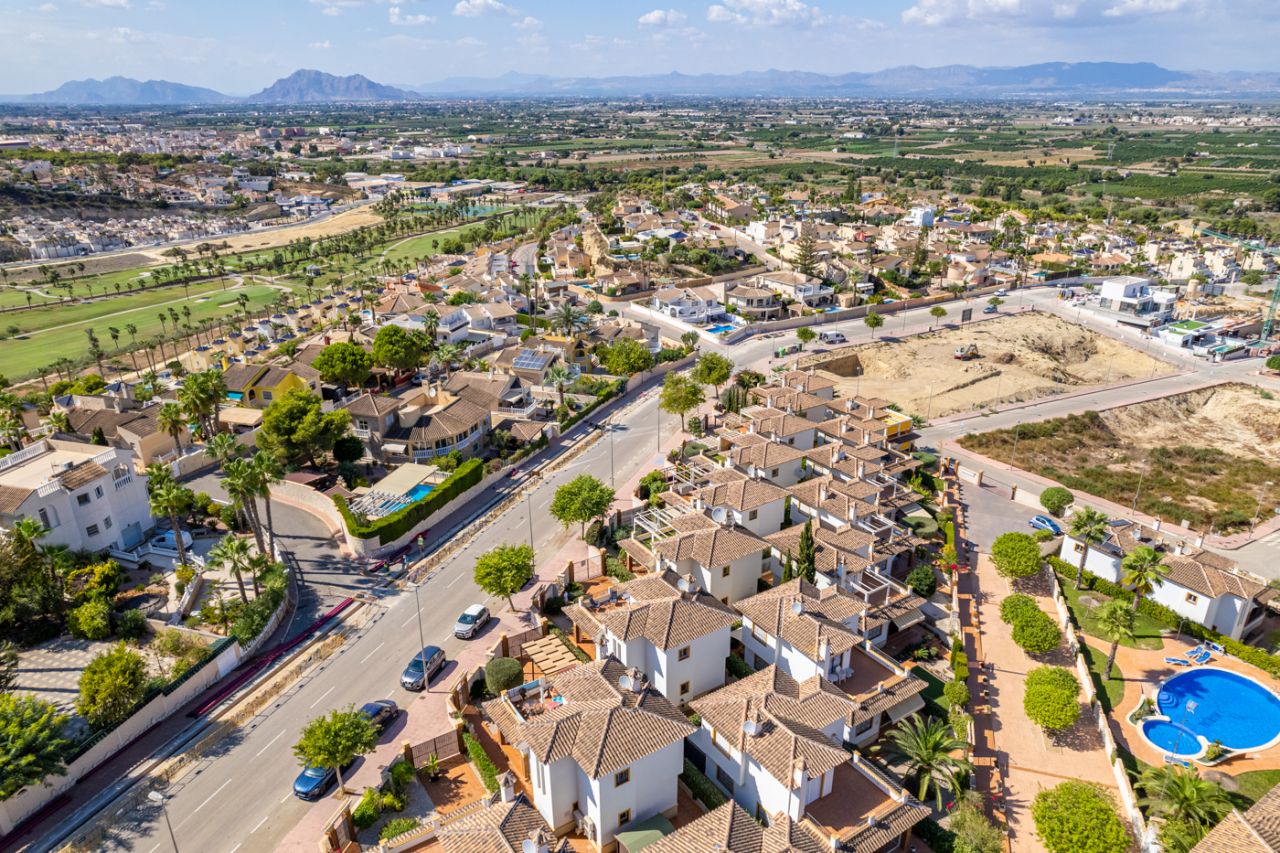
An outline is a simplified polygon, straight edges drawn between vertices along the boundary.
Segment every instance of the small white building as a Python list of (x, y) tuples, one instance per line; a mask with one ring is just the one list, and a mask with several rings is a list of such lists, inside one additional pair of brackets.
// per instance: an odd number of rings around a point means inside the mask
[(659, 571), (670, 571), (682, 576), (691, 575), (698, 588), (725, 604), (730, 604), (755, 594), (760, 575), (771, 567), (771, 552), (765, 541), (747, 530), (731, 524), (727, 517), (717, 521), (698, 512), (673, 518), (670, 535), (655, 544), (653, 549)]
[(127, 550), (141, 543), (145, 534), (154, 526), (146, 486), (146, 476), (135, 471), (133, 451), (127, 449), (45, 439), (0, 459), (0, 526), (10, 530), (17, 521), (27, 518), (38, 520), (49, 532), (41, 541), (46, 545), (62, 545), (74, 551), (102, 552), (110, 548)]
[(1152, 288), (1150, 279), (1133, 276), (1118, 276), (1107, 279), (1102, 283), (1099, 293), (1098, 309), (1124, 323), (1146, 327), (1164, 323), (1172, 319), (1176, 301), (1176, 293)]

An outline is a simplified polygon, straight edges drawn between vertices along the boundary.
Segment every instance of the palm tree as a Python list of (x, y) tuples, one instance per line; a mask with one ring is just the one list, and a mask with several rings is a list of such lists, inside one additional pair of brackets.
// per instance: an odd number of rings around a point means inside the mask
[(1221, 786), (1198, 775), (1196, 771), (1176, 765), (1166, 765), (1158, 767), (1150, 767), (1141, 774), (1136, 784), (1146, 795), (1138, 800), (1139, 805), (1146, 806), (1167, 820), (1187, 823), (1206, 829), (1216, 824), (1232, 809), (1231, 800)]
[(931, 786), (934, 790), (936, 806), (941, 809), (943, 784), (953, 792), (962, 790), (961, 778), (972, 771), (972, 765), (967, 759), (956, 757), (951, 753), (962, 752), (967, 744), (951, 732), (948, 723), (943, 719), (927, 718), (914, 714), (899, 723), (890, 733), (892, 744), (891, 752), (894, 758), (906, 761), (919, 780), (918, 799), (925, 800)]
[(461, 345), (454, 343), (450, 343), (439, 346), (432, 357), (432, 361), (439, 365), (443, 368), (446, 378), (452, 368), (452, 363), (458, 359), (461, 355), (462, 349)]
[(250, 459), (236, 458), (228, 461), (223, 465), (224, 476), (223, 485), (228, 494), (232, 498), (247, 526), (252, 532), (259, 552), (266, 553), (266, 547), (257, 513), (256, 497), (259, 493), (258, 481), (259, 475)]
[(186, 566), (187, 559), (181, 523), (181, 517), (188, 509), (192, 500), (192, 494), (189, 490), (169, 478), (155, 485), (151, 490), (150, 502), (152, 514), (165, 516), (169, 518), (174, 535), (179, 564)]
[(1125, 641), (1133, 641), (1135, 614), (1122, 600), (1110, 600), (1096, 612), (1095, 627), (1103, 638), (1112, 642), (1103, 676), (1104, 681), (1110, 680), (1119, 644)]
[(1085, 507), (1074, 514), (1071, 519), (1069, 530), (1071, 537), (1084, 543), (1077, 568), (1075, 583), (1077, 589), (1081, 588), (1085, 563), (1090, 545), (1096, 545), (1105, 540), (1110, 520), (1106, 515), (1090, 507)]
[(545, 381), (556, 389), (558, 396), (558, 407), (564, 407), (564, 388), (570, 381), (572, 377), (571, 372), (562, 364), (556, 364), (549, 369), (545, 376)]
[[(275, 544), (270, 487), (282, 481), (284, 474), (284, 468), (279, 456), (273, 451), (261, 450), (252, 457), (253, 469), (257, 476), (258, 497), (262, 498), (265, 509), (265, 527), (268, 549), (265, 553), (274, 559)], [(255, 576), (255, 592), (256, 590), (256, 574)]]
[(242, 447), (231, 433), (220, 433), (213, 436), (206, 441), (204, 450), (206, 454), (215, 460), (221, 467), (225, 468), (226, 463), (232, 459), (238, 458), (241, 454)]
[(1169, 570), (1162, 562), (1162, 556), (1151, 547), (1146, 545), (1136, 547), (1131, 553), (1123, 558), (1121, 565), (1124, 574), (1122, 579), (1124, 584), (1133, 590), (1134, 596), (1132, 607), (1136, 613), (1140, 600), (1144, 597), (1151, 594), (1157, 586), (1161, 585)]
[(231, 571), (236, 580), (242, 601), (248, 602), (247, 593), (242, 573), (250, 568), (253, 555), (247, 539), (231, 533), (222, 538), (206, 555), (206, 565), (216, 568), (222, 567)]
[(181, 432), (186, 424), (186, 416), (181, 406), (176, 403), (163, 403), (157, 413), (157, 426), (172, 437), (180, 454), (182, 450)]
[(566, 302), (556, 310), (551, 319), (552, 326), (562, 332), (566, 337), (570, 337), (587, 323), (586, 315), (574, 306)]

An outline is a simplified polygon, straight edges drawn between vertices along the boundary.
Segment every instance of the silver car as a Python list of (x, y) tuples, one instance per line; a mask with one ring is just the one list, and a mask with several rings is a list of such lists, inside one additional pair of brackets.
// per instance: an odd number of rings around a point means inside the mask
[(454, 636), (462, 639), (470, 639), (487, 624), (491, 616), (486, 606), (479, 604), (473, 604), (467, 608), (455, 623)]

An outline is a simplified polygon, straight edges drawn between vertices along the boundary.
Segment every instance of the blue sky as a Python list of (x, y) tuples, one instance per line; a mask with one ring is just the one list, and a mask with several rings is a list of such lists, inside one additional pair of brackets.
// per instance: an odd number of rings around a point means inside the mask
[(728, 72), (774, 68), (836, 72), (915, 64), (1012, 65), (1055, 60), (1153, 61), (1177, 69), (1280, 70), (1273, 46), (1280, 42), (1280, 17), (1274, 13), (1275, 0), (825, 0), (647, 0), (265, 0), (0, 0), (0, 92), (15, 93), (51, 89), (66, 80), (117, 74), (145, 79), (167, 79), (245, 95), (302, 66), (341, 74), (362, 73), (382, 83), (417, 85), (457, 75), (491, 76), (509, 71), (563, 75)]

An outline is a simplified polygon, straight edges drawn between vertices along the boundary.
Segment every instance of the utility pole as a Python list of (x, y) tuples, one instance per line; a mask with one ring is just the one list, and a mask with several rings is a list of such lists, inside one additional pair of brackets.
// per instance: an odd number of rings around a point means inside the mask
[(167, 810), (167, 797), (158, 791), (154, 790), (147, 794), (148, 800), (152, 802), (160, 805), (170, 837), (174, 853), (178, 853), (178, 847), (175, 834)]

